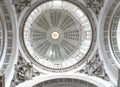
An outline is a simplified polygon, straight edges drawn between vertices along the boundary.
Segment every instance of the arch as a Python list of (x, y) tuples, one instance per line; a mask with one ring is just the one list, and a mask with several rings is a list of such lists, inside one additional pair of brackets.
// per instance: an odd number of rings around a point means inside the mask
[(73, 75), (67, 74), (60, 74), (56, 75), (58, 74), (54, 75), (56, 74), (52, 75), (45, 75), (34, 78), (32, 79), (34, 80), (27, 81), (18, 85), (17, 87), (25, 86), (26, 87), (30, 87), (35, 86), (35, 85), (48, 80), (57, 79), (62, 78), (75, 79), (83, 81), (87, 83), (87, 82), (93, 84), (98, 87), (112, 87), (112, 85), (108, 82), (98, 78), (92, 76), (88, 76), (84, 74), (79, 74), (75, 73), (77, 74), (71, 74)]

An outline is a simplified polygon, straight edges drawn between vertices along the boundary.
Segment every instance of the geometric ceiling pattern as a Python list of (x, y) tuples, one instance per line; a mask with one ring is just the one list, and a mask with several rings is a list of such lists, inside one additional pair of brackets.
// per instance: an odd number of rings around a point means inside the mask
[(84, 81), (76, 79), (68, 78), (57, 78), (59, 79), (54, 79), (48, 80), (44, 82), (42, 82), (32, 87), (97, 87), (97, 86), (91, 83)]
[(48, 69), (49, 72), (51, 70), (56, 71), (65, 71), (65, 70), (77, 65), (78, 64), (80, 64), (82, 60), (84, 60), (86, 55), (87, 55), (91, 45), (93, 37), (92, 36), (93, 31), (92, 26), (89, 19), (83, 10), (74, 4), (71, 3), (66, 1), (55, 1), (57, 0), (53, 1), (46, 2), (37, 6), (29, 12), (28, 16), (24, 22), (22, 33), (23, 40), (21, 40), (21, 43), (25, 44), (21, 47), (26, 50), (25, 51), (32, 61), (36, 62), (38, 65), (46, 70)]
[[(120, 67), (120, 5), (120, 1), (118, 0), (113, 1), (109, 0), (48, 0), (21, 0), (23, 1), (15, 0), (1, 0), (0, 3), (0, 87), (5, 85), (5, 87), (9, 87), (11, 84), (11, 87), (30, 87), (75, 87), (113, 87), (119, 84), (118, 72)], [(50, 76), (55, 78), (49, 79)]]

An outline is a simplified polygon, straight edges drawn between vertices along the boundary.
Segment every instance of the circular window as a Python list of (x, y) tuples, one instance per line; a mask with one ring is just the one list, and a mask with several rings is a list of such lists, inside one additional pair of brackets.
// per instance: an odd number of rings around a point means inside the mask
[(46, 69), (50, 70), (51, 69), (54, 71), (66, 69), (73, 67), (75, 65), (79, 64), (84, 58), (88, 52), (89, 49), (91, 45), (92, 39), (93, 41), (92, 32), (92, 27), (90, 22), (87, 16), (84, 11), (74, 4), (71, 3), (66, 1), (50, 1), (38, 5), (30, 12), (25, 20), (22, 32), (22, 38), (23, 48), (25, 52), (27, 52), (28, 57), (33, 61), (39, 66), (46, 70)]

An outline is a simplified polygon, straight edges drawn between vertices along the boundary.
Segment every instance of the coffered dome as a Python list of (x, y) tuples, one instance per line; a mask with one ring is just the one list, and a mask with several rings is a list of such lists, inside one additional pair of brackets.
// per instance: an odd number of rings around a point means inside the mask
[(32, 87), (88, 87), (86, 86), (91, 87), (97, 87), (97, 86), (93, 84), (86, 81), (78, 80), (79, 79), (67, 78), (56, 78), (58, 79), (53, 79), (42, 82)]
[(92, 24), (89, 19), (85, 12), (79, 7), (76, 5), (66, 1), (49, 1), (38, 5), (28, 13), (28, 16), (24, 22), (24, 24), (22, 32), (23, 40), (22, 38), (23, 47), (29, 56), (32, 61), (36, 62), (38, 66), (41, 66), (46, 69), (51, 69), (56, 71), (57, 70), (62, 71), (62, 70), (70, 68), (82, 61), (86, 55), (87, 54), (92, 42), (93, 37), (92, 36), (93, 31), (92, 30)]

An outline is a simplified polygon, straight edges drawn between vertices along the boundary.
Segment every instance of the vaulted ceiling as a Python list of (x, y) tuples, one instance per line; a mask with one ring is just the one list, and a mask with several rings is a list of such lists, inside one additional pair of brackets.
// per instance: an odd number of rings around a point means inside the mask
[(58, 0), (1, 0), (0, 3), (0, 87), (56, 87), (54, 86), (61, 87), (106, 87), (115, 87), (119, 85), (119, 76), (118, 74), (120, 66), (120, 1), (118, 0)]

